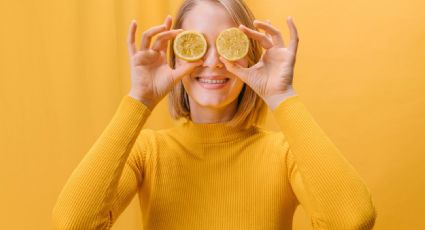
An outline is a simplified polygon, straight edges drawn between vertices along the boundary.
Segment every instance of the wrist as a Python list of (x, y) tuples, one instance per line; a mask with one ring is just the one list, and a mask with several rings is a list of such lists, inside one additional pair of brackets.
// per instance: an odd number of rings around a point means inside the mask
[(154, 111), (153, 110), (156, 105), (156, 103), (155, 103), (151, 100), (149, 100), (145, 99), (138, 94), (132, 91), (131, 90), (128, 94), (128, 96), (129, 96), (144, 104), (150, 111)]
[(273, 95), (267, 96), (269, 97), (264, 98), (265, 103), (268, 105), (271, 110), (273, 110), (284, 101), (290, 97), (292, 97), (298, 95), (293, 88), (292, 85), (289, 85), (287, 89), (284, 93)]

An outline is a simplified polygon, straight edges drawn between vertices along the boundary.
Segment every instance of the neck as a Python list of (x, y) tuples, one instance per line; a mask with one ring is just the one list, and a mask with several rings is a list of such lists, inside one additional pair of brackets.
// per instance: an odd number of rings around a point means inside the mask
[(236, 112), (237, 108), (237, 100), (235, 100), (231, 103), (228, 105), (224, 107), (218, 107), (220, 108), (214, 107), (204, 106), (200, 105), (194, 101), (189, 98), (191, 120), (195, 123), (221, 123), (226, 122), (231, 120)]

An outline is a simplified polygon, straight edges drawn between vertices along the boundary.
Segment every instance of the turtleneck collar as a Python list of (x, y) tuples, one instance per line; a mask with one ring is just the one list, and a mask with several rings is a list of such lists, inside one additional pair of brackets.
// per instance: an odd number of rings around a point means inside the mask
[(240, 127), (233, 127), (229, 125), (229, 122), (215, 123), (197, 123), (185, 118), (180, 120), (175, 128), (178, 135), (184, 140), (196, 143), (216, 143), (231, 142), (239, 139), (243, 139), (248, 137), (254, 134), (257, 130), (257, 126), (252, 126), (248, 129), (244, 129)]

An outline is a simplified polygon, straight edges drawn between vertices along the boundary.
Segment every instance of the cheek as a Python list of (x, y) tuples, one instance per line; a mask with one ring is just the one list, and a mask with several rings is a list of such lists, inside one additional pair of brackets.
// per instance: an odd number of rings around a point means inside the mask
[(183, 80), (181, 80), (185, 90), (190, 96), (193, 96), (193, 93), (197, 92), (196, 87), (197, 89), (196, 82), (188, 75), (185, 76), (181, 79)]
[(187, 76), (184, 76), (181, 80), (185, 90), (187, 91), (189, 90), (190, 92), (190, 82), (191, 84), (190, 79), (190, 77), (186, 75)]
[(236, 94), (239, 94), (241, 91), (245, 83), (241, 80), (240, 79), (236, 79), (237, 83), (236, 81), (235, 87), (235, 90)]

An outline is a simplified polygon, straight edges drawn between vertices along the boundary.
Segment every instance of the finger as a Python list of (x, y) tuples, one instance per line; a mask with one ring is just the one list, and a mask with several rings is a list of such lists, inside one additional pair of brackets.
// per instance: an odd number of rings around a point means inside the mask
[[(272, 40), (272, 36), (267, 32), (265, 32), (267, 37), (271, 40)], [(271, 25), (271, 21), (268, 19), (266, 19), (266, 24), (267, 22), (270, 26)]]
[(157, 34), (163, 31), (167, 30), (166, 25), (164, 24), (156, 26), (155, 26), (147, 30), (143, 33), (142, 38), (140, 49), (143, 50), (149, 49), (152, 37)]
[(166, 31), (159, 33), (153, 46), (152, 47), (153, 50), (161, 51), (165, 51), (167, 47), (168, 41), (173, 38), (178, 34), (184, 30), (182, 29), (178, 29), (176, 30), (172, 30)]
[(227, 70), (238, 77), (242, 80), (245, 81), (248, 71), (249, 68), (246, 68), (239, 65), (237, 63), (231, 62), (222, 57), (219, 57), (219, 58), (224, 64)]
[(172, 21), (172, 17), (169, 15), (168, 14), (164, 21), (164, 23), (166, 26), (167, 30), (170, 30), (171, 29)]
[[(267, 24), (271, 25), (271, 21), (268, 19), (265, 20), (265, 21)], [(267, 36), (268, 37), (271, 39), (271, 36), (267, 31), (265, 32)]]
[(293, 19), (290, 15), (287, 20), (288, 25), (290, 32), (290, 37), (289, 46), (288, 46), (290, 50), (294, 53), (298, 52), (297, 51), (298, 43), (299, 43), (299, 39), (297, 29), (294, 22), (293, 23)]
[(249, 28), (243, 25), (240, 25), (239, 28), (249, 37), (260, 42), (261, 45), (266, 49), (272, 48), (273, 47), (273, 43), (272, 42), (266, 35), (262, 33)]
[(279, 47), (284, 47), (284, 42), (282, 36), (280, 32), (277, 28), (272, 25), (258, 20), (254, 20), (253, 25), (254, 23), (254, 26), (263, 30), (270, 34), (272, 38), (273, 44)]
[(182, 64), (178, 67), (176, 69), (172, 70), (172, 75), (174, 83), (175, 83), (181, 79), (184, 76), (188, 74), (192, 71), (197, 67), (203, 64), (203, 61), (201, 60), (194, 62), (187, 62), (183, 60), (182, 59)]
[(130, 55), (134, 55), (135, 54), (137, 49), (135, 43), (135, 35), (137, 27), (137, 24), (135, 20), (133, 19), (130, 24), (128, 31), (128, 35), (127, 39), (128, 49)]

